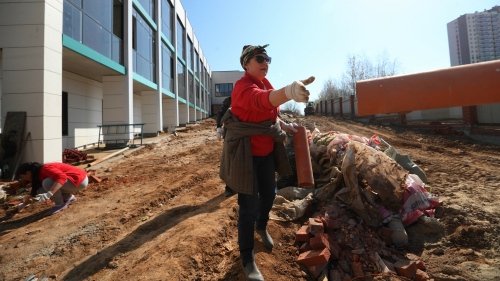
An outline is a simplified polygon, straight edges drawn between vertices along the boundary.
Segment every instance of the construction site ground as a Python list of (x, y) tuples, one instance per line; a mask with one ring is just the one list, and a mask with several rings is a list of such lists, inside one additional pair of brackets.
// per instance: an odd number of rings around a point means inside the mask
[[(222, 142), (215, 140), (216, 129), (214, 118), (178, 130), (178, 137), (171, 136), (114, 162), (99, 167), (95, 174), (110, 180), (91, 184), (83, 191), (76, 194), (78, 201), (64, 211), (49, 217), (42, 216), (52, 206), (37, 204), (28, 207), (24, 212), (8, 218), (5, 208), (0, 210), (0, 280), (23, 280), (32, 275), (60, 280), (244, 280), (237, 243), (237, 229), (238, 211), (237, 196), (226, 198), (223, 194), (225, 185), (218, 176)], [(427, 271), (434, 280), (500, 280), (500, 148), (470, 140), (464, 136), (437, 136), (393, 126), (383, 126), (327, 117), (308, 116), (287, 119), (306, 126), (316, 125), (322, 132), (333, 130), (369, 137), (376, 133), (399, 151), (406, 154), (427, 173), (432, 192), (440, 195), (444, 201), (435, 214), (446, 227), (438, 234), (419, 222), (406, 228), (411, 243), (403, 249), (421, 256), (427, 267)], [(266, 280), (310, 280), (306, 270), (296, 262), (300, 250), (294, 235), (305, 220), (293, 222), (270, 221), (268, 228), (276, 246), (272, 250), (266, 249), (257, 235), (255, 251), (256, 262)]]

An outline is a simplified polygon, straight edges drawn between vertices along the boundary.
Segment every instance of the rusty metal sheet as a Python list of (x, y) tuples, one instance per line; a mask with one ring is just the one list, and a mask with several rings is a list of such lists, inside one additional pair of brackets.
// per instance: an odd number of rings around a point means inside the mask
[(453, 67), (432, 71), (359, 81), (357, 82), (358, 112), (359, 116), (379, 114), (404, 113), (421, 110), (496, 103), (500, 103), (500, 60)]

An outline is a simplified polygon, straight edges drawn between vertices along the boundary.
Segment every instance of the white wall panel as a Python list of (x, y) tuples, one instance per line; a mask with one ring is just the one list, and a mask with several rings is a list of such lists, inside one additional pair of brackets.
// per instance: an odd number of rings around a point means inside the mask
[(500, 123), (500, 103), (495, 103), (497, 104), (492, 104), (480, 105), (476, 106), (478, 121), (480, 123), (488, 123), (486, 124), (495, 123), (497, 124)]

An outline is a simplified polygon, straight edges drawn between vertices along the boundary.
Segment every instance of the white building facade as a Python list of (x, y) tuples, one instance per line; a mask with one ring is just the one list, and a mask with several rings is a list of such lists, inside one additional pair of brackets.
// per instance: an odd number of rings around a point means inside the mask
[(451, 66), (454, 66), (500, 59), (500, 7), (496, 6), (492, 9), (463, 15), (447, 24), (448, 37), (449, 45)]
[[(62, 150), (98, 143), (99, 125), (144, 123), (144, 135), (156, 135), (161, 131), (173, 131), (176, 127), (208, 117), (211, 107), (212, 72), (180, 0), (41, 0), (35, 1), (0, 2), (0, 95), (2, 123), (2, 128), (8, 111), (21, 111), (28, 112), (24, 136), (31, 131), (31, 137), (26, 146), (22, 161), (58, 162), (62, 160)], [(133, 139), (132, 130), (119, 138)], [(109, 140), (117, 136), (106, 136)]]
[(212, 77), (213, 83), (212, 88), (210, 92), (214, 94), (211, 95), (211, 111), (213, 115), (217, 115), (222, 105), (224, 100), (228, 97), (232, 95), (232, 91), (236, 82), (244, 76), (245, 71), (212, 71)]

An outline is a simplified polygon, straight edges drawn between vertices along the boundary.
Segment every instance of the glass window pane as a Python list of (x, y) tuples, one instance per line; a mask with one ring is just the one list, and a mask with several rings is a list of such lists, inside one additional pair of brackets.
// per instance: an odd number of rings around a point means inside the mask
[(182, 59), (185, 59), (184, 52), (183, 40), (184, 38), (184, 28), (178, 18), (177, 21), (177, 51), (178, 53)]
[(123, 55), (123, 45), (121, 40), (115, 36), (112, 36), (112, 59), (116, 62), (120, 64), (123, 64), (123, 59), (122, 61)]
[(84, 0), (83, 5), (84, 12), (89, 15), (100, 24), (109, 31), (113, 31), (112, 24), (112, 15), (113, 17), (112, 10), (113, 4), (112, 0)]
[(106, 30), (85, 14), (84, 18), (83, 29), (83, 44), (89, 47), (107, 57), (111, 59), (111, 33)]
[(155, 21), (154, 15), (153, 10), (154, 12), (154, 5), (152, 0), (138, 0), (141, 5), (143, 8), (147, 13), (152, 20)]
[(81, 11), (72, 4), (66, 0), (63, 7), (63, 33), (81, 43), (82, 41), (82, 29), (81, 25), (82, 19), (82, 15)]
[(82, 0), (71, 0), (71, 2), (72, 2), (76, 5), (81, 8), (82, 6)]
[(172, 42), (172, 25), (171, 27), (172, 21), (172, 8), (170, 4), (167, 0), (163, 0), (161, 4), (162, 8), (162, 32), (169, 41)]
[(186, 50), (187, 54), (187, 66), (192, 70), (193, 70), (192, 61), (192, 52), (191, 54), (192, 44), (191, 42), (188, 38), (187, 42), (187, 46)]
[(220, 85), (218, 84), (216, 84), (216, 93), (220, 93)]
[(123, 4), (118, 0), (114, 0), (113, 9), (113, 34), (117, 36), (119, 39), (123, 39)]
[(177, 62), (178, 72), (178, 82), (177, 80), (178, 86), (178, 96), (184, 99), (186, 98), (185, 87), (185, 82), (184, 73), (185, 73), (183, 64), (178, 60)]

